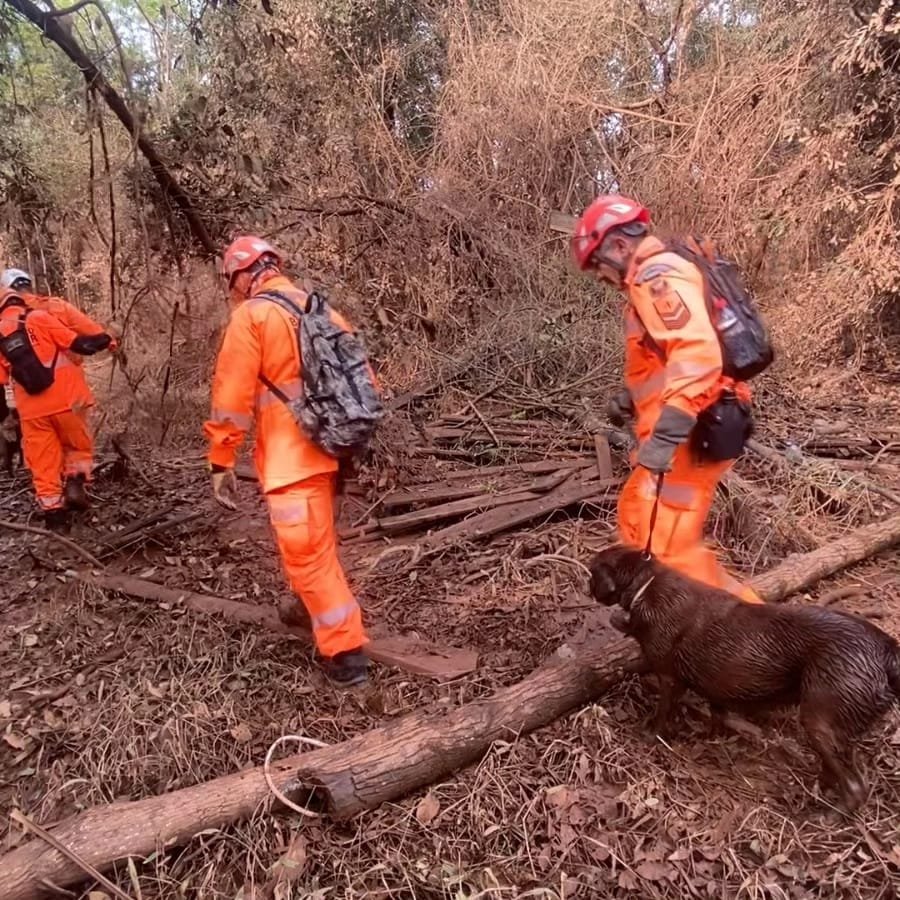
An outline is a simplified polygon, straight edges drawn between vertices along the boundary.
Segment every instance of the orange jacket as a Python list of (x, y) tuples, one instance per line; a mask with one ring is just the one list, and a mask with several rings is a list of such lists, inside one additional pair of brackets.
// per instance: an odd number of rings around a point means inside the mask
[[(303, 308), (307, 295), (284, 276), (277, 275), (254, 287), (253, 295), (235, 308), (228, 323), (218, 356), (213, 381), (211, 418), (204, 424), (204, 433), (209, 441), (208, 461), (215, 466), (234, 467), (238, 449), (250, 428), (252, 417), (256, 420), (255, 461), (263, 489), (267, 492), (325, 473), (337, 471), (338, 462), (315, 445), (300, 428), (283, 402), (266, 388), (260, 378), (262, 374), (292, 399), (302, 392), (301, 367), (296, 324), (284, 309), (259, 295), (268, 291), (280, 292)], [(333, 313), (335, 323), (349, 332), (350, 326), (339, 314)]]
[[(77, 334), (89, 336), (104, 333), (104, 327), (66, 300), (59, 297), (27, 293), (20, 293), (29, 309), (46, 311), (52, 314), (63, 324)], [(83, 365), (83, 358), (77, 354), (71, 352), (67, 357), (76, 365)]]
[(705, 302), (703, 276), (695, 265), (666, 248), (658, 238), (649, 236), (640, 243), (625, 278), (628, 301), (625, 312), (625, 383), (630, 392), (635, 410), (635, 429), (639, 443), (649, 438), (664, 406), (671, 406), (694, 418), (715, 401), (726, 387), (733, 387), (742, 398), (749, 399), (749, 388), (722, 375), (722, 354), (719, 341)]
[[(26, 327), (31, 344), (42, 364), (48, 367), (54, 366), (54, 383), (45, 391), (37, 395), (30, 395), (12, 379), (8, 361), (0, 353), (0, 386), (12, 381), (16, 407), (22, 420), (39, 418), (93, 405), (94, 399), (81, 368), (73, 364), (66, 352), (79, 335), (49, 312), (38, 310), (27, 313)], [(20, 319), (27, 311), (21, 306), (8, 306), (0, 312), (0, 337), (6, 337), (16, 330)]]

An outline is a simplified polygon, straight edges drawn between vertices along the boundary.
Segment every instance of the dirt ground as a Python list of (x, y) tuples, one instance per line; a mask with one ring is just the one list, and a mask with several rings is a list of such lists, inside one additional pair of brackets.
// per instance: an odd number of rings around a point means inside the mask
[[(727, 736), (712, 736), (702, 707), (688, 706), (678, 738), (664, 743), (642, 727), (653, 703), (653, 687), (634, 678), (564, 720), (514, 742), (496, 742), (479, 764), (421, 793), (340, 824), (278, 812), (226, 829), (202, 832), (187, 846), (121, 865), (115, 879), (134, 898), (508, 898), (531, 897), (888, 898), (900, 884), (900, 717), (893, 713), (866, 741), (862, 757), (873, 793), (860, 816), (838, 818), (817, 793), (814, 763), (789, 715)], [(81, 585), (65, 573), (84, 561), (43, 537), (0, 530), (0, 804), (48, 825), (89, 806), (158, 794), (259, 764), (274, 739), (287, 732), (335, 743), (416, 709), (465, 703), (520, 679), (555, 652), (609, 639), (608, 612), (591, 606), (580, 569), (546, 554), (584, 559), (610, 540), (613, 509), (578, 506), (537, 525), (411, 566), (401, 557), (378, 560), (383, 543), (349, 543), (344, 552), (370, 623), (385, 631), (479, 651), (478, 671), (445, 684), (378, 667), (369, 687), (340, 693), (325, 682), (301, 643), (254, 628), (196, 616), (178, 606), (132, 599)], [(123, 480), (106, 464), (93, 487), (94, 507), (73, 529), (72, 539), (96, 555), (113, 531), (168, 505), (201, 513), (195, 520), (102, 557), (113, 570), (246, 602), (270, 604), (286, 594), (255, 484), (242, 484), (242, 510), (234, 515), (214, 508), (198, 454), (178, 456), (147, 451)], [(731, 489), (718, 503), (710, 526), (739, 571), (762, 571), (802, 546), (798, 522), (824, 539), (892, 508), (884, 496), (824, 480), (845, 502), (827, 510), (810, 502), (809, 478), (794, 482), (749, 457), (736, 468), (750, 496)], [(835, 606), (863, 612), (900, 637), (900, 556), (893, 553), (818, 585), (816, 597), (852, 584), (859, 592)], [(0, 518), (25, 523), (32, 510), (25, 471), (2, 483)], [(358, 520), (380, 488), (366, 483), (342, 510), (343, 522)], [(872, 405), (853, 433), (899, 417), (887, 398)], [(275, 884), (276, 865), (289, 849), (295, 881)], [(4, 851), (24, 841), (19, 828), (3, 823)], [(773, 426), (767, 440), (788, 437)], [(428, 462), (437, 470), (459, 464)]]

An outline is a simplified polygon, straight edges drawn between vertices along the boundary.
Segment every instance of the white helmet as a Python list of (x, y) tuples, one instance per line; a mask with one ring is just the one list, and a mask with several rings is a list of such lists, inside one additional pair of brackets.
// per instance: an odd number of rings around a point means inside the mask
[(7, 288), (20, 289), (26, 287), (32, 287), (33, 283), (32, 279), (29, 273), (23, 270), (14, 268), (8, 268), (0, 276), (0, 288)]

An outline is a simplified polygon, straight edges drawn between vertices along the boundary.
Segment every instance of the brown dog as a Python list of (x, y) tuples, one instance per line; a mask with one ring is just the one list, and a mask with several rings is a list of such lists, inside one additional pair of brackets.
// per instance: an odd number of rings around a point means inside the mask
[(615, 627), (638, 640), (649, 670), (660, 678), (660, 696), (654, 724), (661, 732), (668, 725), (673, 705), (686, 687), (708, 699), (715, 715), (730, 707), (799, 705), (799, 719), (822, 765), (820, 786), (835, 787), (846, 809), (852, 812), (865, 800), (866, 788), (855, 761), (854, 742), (900, 698), (900, 648), (894, 639), (869, 622), (857, 616), (816, 606), (748, 604), (728, 593), (694, 581), (630, 548), (614, 547), (598, 554), (591, 563), (591, 594), (604, 605), (620, 604), (611, 621)]

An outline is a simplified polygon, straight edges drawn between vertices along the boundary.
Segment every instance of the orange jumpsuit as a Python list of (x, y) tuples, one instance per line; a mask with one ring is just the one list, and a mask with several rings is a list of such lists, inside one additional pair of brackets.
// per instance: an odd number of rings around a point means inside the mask
[[(717, 400), (724, 388), (731, 388), (742, 398), (750, 399), (746, 384), (737, 384), (722, 375), (721, 347), (705, 303), (702, 275), (698, 268), (674, 252), (667, 251), (659, 238), (647, 237), (640, 244), (624, 280), (628, 298), (625, 314), (625, 382), (634, 403), (636, 436), (640, 444), (650, 439), (664, 406), (672, 407), (693, 418)], [(665, 474), (652, 537), (652, 551), (662, 562), (695, 579), (729, 591), (750, 602), (760, 602), (756, 594), (725, 571), (703, 539), (703, 529), (718, 483), (734, 462), (704, 462), (696, 459), (685, 442), (676, 447), (670, 472)], [(642, 548), (647, 545), (659, 476), (638, 465), (624, 485), (618, 504), (618, 526), (623, 543)]]
[[(77, 334), (89, 336), (101, 334), (105, 331), (104, 327), (63, 298), (29, 293), (19, 293), (29, 309), (46, 311), (54, 316), (63, 324)], [(72, 354), (73, 360), (78, 364), (83, 364), (83, 359), (76, 354)]]
[[(12, 378), (8, 361), (0, 354), (0, 386), (12, 381), (15, 400), (21, 423), (24, 459), (31, 473), (39, 506), (45, 511), (64, 507), (62, 479), (82, 473), (89, 480), (92, 467), (93, 445), (85, 416), (94, 399), (80, 366), (73, 364), (67, 351), (79, 335), (48, 312), (39, 310), (29, 312), (26, 319), (26, 327), (32, 347), (43, 365), (54, 368), (54, 383), (40, 394), (30, 395)], [(27, 312), (22, 306), (7, 306), (0, 314), (0, 336), (7, 336), (17, 329), (20, 318)]]
[[(233, 310), (217, 360), (212, 389), (212, 413), (203, 430), (209, 442), (208, 461), (214, 465), (233, 468), (238, 450), (255, 417), (256, 425), (255, 462), (288, 580), (310, 615), (318, 650), (325, 658), (359, 648), (367, 642), (359, 606), (338, 560), (333, 505), (338, 462), (315, 445), (302, 431), (283, 402), (264, 385), (259, 376), (264, 376), (290, 398), (301, 395), (301, 363), (295, 322), (281, 306), (257, 295), (276, 290), (303, 308), (307, 296), (282, 275), (276, 275), (255, 286), (253, 295)], [(349, 331), (348, 323), (335, 313), (335, 322)]]

